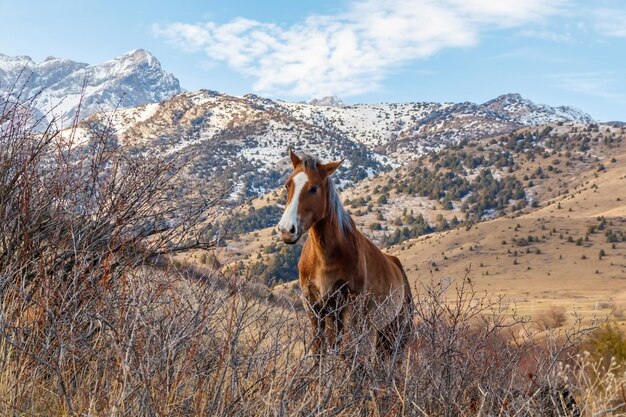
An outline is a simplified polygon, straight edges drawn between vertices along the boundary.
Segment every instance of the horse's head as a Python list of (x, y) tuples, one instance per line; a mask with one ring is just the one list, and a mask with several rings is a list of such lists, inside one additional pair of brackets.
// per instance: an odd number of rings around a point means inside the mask
[(287, 199), (284, 213), (277, 226), (277, 230), (285, 243), (292, 244), (296, 243), (299, 239), (309, 228), (327, 215), (328, 207), (329, 176), (340, 166), (343, 161), (339, 161), (323, 164), (313, 158), (306, 156), (301, 159), (290, 148), (289, 153), (293, 167), (293, 171), (285, 185), (287, 192)]

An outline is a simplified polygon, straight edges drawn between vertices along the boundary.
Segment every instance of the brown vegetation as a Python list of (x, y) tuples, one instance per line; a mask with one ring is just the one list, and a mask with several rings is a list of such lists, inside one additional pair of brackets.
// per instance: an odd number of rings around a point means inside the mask
[(429, 416), (502, 415), (519, 416), (564, 415), (617, 415), (622, 412), (624, 376), (613, 365), (603, 369), (587, 355), (576, 355), (576, 349), (587, 333), (578, 320), (538, 341), (529, 322), (511, 317), (504, 302), (479, 295), (467, 277), (456, 286), (436, 280), (416, 288), (416, 318), (418, 343), (395, 361), (366, 357), (341, 344), (319, 357), (310, 353), (311, 336), (305, 316), (292, 308), (282, 307), (249, 291), (246, 276), (194, 276), (162, 266), (165, 254), (189, 248), (211, 247), (211, 242), (196, 239), (212, 202), (195, 195), (176, 198), (175, 180), (185, 169), (176, 162), (154, 156), (133, 156), (109, 141), (106, 126), (93, 126), (93, 134), (81, 142), (77, 136), (63, 137), (51, 126), (40, 132), (29, 114), (28, 101), (2, 96), (0, 111), (0, 291), (0, 415), (178, 416), (287, 415), (316, 416), (406, 415)]

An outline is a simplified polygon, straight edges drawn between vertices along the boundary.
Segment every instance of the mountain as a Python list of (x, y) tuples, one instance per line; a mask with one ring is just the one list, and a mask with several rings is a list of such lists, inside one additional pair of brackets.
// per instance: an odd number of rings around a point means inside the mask
[(27, 56), (12, 57), (0, 54), (0, 89), (5, 90), (15, 83), (19, 86), (24, 86), (25, 96), (38, 95), (35, 105), (39, 111), (49, 119), (55, 115), (63, 127), (71, 124), (80, 104), (80, 119), (94, 113), (121, 108), (135, 107), (145, 104), (163, 101), (181, 92), (179, 81), (170, 73), (163, 70), (159, 61), (149, 52), (140, 49), (129, 52), (109, 61), (94, 65), (53, 57), (46, 58), (43, 62), (37, 63)]
[(296, 117), (306, 122), (341, 132), (352, 140), (363, 144), (399, 161), (412, 159), (432, 149), (437, 149), (465, 140), (474, 140), (507, 132), (518, 128), (553, 123), (593, 123), (593, 118), (587, 114), (571, 107), (553, 107), (546, 105), (538, 105), (516, 94), (507, 94), (483, 104), (477, 104), (469, 102), (457, 103), (436, 103), (430, 102), (402, 103), (360, 104), (348, 106), (330, 105), (338, 102), (336, 98), (329, 97), (307, 103), (281, 103)]
[(338, 107), (343, 107), (344, 105), (343, 101), (338, 97), (334, 96), (327, 96), (320, 99), (313, 99), (308, 102), (308, 104), (313, 105), (321, 106)]
[(455, 144), (507, 134), (521, 128), (552, 124), (591, 124), (592, 117), (580, 110), (566, 106), (554, 107), (535, 103), (516, 94), (506, 94), (481, 104), (468, 102), (456, 103), (417, 102), (345, 105), (338, 97), (331, 96), (300, 103), (293, 103), (265, 98), (252, 94), (238, 97), (207, 90), (182, 93), (177, 78), (162, 69), (158, 60), (147, 51), (138, 49), (97, 65), (50, 57), (38, 64), (26, 56), (11, 57), (0, 54), (0, 86), (6, 89), (16, 82), (24, 87), (23, 95), (36, 95), (35, 105), (42, 114), (57, 116), (62, 127), (70, 125), (80, 106), (80, 119), (86, 118), (80, 130), (87, 135), (88, 125), (113, 123), (116, 140), (141, 152), (148, 150), (168, 155), (183, 154), (194, 155), (190, 173), (201, 181), (218, 176), (233, 192), (231, 196), (234, 201), (261, 194), (279, 185), (288, 166), (285, 156), (287, 146), (313, 153), (324, 159), (346, 158), (342, 186), (348, 186), (416, 159), (428, 152), (440, 150)]
[(162, 102), (117, 111), (113, 114), (97, 114), (87, 119), (86, 124), (113, 122), (118, 142), (142, 150), (148, 149), (167, 155), (186, 153), (194, 156), (190, 174), (203, 181), (218, 176), (233, 190), (231, 197), (236, 201), (262, 194), (280, 184), (288, 167), (286, 150), (289, 145), (297, 150), (310, 152), (324, 159), (345, 159), (342, 186), (348, 186), (416, 159), (427, 152), (442, 149), (455, 144), (505, 134), (524, 127), (533, 127), (543, 123), (588, 123), (592, 118), (581, 111), (535, 104), (515, 94), (501, 96), (484, 104), (464, 103), (395, 103), (341, 105), (338, 98), (326, 98), (308, 103), (292, 103), (269, 99), (250, 94), (240, 97), (207, 90), (181, 93)]
[(542, 104), (536, 104), (529, 100), (524, 98), (519, 94), (506, 94), (498, 97), (483, 104), (483, 106), (500, 113), (508, 115), (509, 119), (521, 124), (534, 126), (543, 124), (563, 122), (568, 121), (582, 123), (593, 123), (594, 121), (591, 116), (580, 110), (570, 106), (565, 106), (553, 107)]
[(151, 150), (165, 155), (184, 154), (194, 156), (190, 174), (205, 182), (210, 179), (219, 178), (232, 190), (232, 199), (237, 200), (261, 194), (279, 185), (288, 166), (285, 158), (288, 145), (298, 149), (306, 149), (325, 159), (338, 159), (345, 157), (344, 169), (350, 184), (388, 169), (390, 159), (356, 141), (333, 126), (306, 121), (287, 104), (250, 94), (242, 97), (231, 96), (208, 90), (201, 90), (196, 92), (185, 92), (157, 104), (150, 104), (109, 114), (100, 113), (86, 119), (80, 128), (80, 133), (88, 134), (87, 126), (102, 125), (113, 122), (117, 142), (140, 151)]

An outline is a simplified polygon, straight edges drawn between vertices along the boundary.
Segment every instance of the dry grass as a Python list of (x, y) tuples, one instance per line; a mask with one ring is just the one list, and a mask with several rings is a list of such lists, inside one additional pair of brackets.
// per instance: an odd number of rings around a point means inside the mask
[(343, 344), (319, 358), (308, 349), (311, 336), (305, 315), (276, 305), (247, 293), (245, 280), (230, 280), (224, 288), (223, 277), (209, 277), (202, 283), (176, 273), (145, 267), (133, 274), (115, 293), (101, 292), (88, 308), (76, 311), (69, 317), (11, 322), (5, 319), (23, 307), (25, 300), (13, 297), (3, 299), (0, 386), (0, 415), (156, 415), (160, 416), (303, 415), (319, 416), (404, 415), (434, 416), (497, 415), (520, 416), (577, 414), (560, 403), (572, 394), (582, 415), (621, 415), (621, 390), (626, 380), (615, 368), (601, 369), (586, 355), (577, 355), (574, 348), (587, 332), (576, 324), (537, 343), (528, 323), (507, 319), (507, 306), (481, 298), (468, 283), (453, 289), (456, 295), (454, 304), (445, 295), (448, 283), (434, 282), (417, 290), (418, 344), (398, 353), (398, 359), (390, 362)]

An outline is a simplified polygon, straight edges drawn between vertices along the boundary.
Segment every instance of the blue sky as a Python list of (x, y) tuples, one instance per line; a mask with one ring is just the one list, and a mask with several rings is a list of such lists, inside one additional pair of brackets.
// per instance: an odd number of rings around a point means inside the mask
[(537, 0), (359, 0), (199, 1), (176, 2), (158, 1), (0, 0), (0, 53), (11, 55), (28, 55), (39, 61), (50, 55), (91, 63), (99, 63), (136, 48), (148, 49), (161, 61), (164, 68), (178, 76), (183, 87), (190, 90), (205, 88), (241, 95), (250, 92), (275, 98), (298, 100), (337, 94), (347, 103), (393, 101), (465, 101), (482, 102), (508, 92), (517, 92), (536, 102), (554, 105), (567, 104), (581, 108), (600, 120), (626, 120), (626, 1)]

